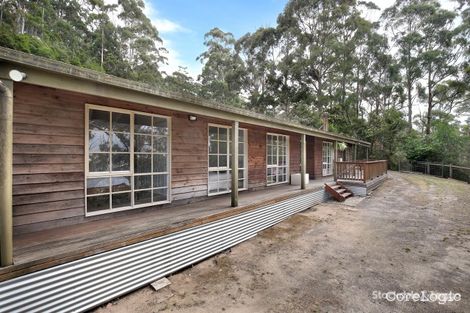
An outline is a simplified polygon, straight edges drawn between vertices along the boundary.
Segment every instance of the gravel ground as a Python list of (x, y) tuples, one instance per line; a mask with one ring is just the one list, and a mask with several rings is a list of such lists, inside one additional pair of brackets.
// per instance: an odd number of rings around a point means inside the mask
[[(420, 175), (391, 172), (389, 179), (368, 198), (353, 198), (345, 204), (333, 202), (322, 204), (292, 217), (224, 253), (218, 255), (170, 277), (171, 285), (156, 292), (150, 287), (146, 287), (97, 309), (97, 312), (323, 312), (470, 312), (470, 185), (461, 182)], [(391, 301), (373, 298), (374, 291), (383, 292), (419, 292), (460, 293), (461, 300), (440, 304), (436, 302)]]

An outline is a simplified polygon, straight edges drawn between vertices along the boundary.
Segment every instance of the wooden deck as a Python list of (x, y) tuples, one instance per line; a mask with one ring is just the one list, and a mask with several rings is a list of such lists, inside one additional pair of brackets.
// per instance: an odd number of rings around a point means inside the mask
[(203, 201), (174, 207), (159, 208), (144, 212), (132, 212), (127, 216), (105, 219), (97, 221), (14, 236), (14, 265), (0, 269), (0, 281), (6, 280), (36, 271), (128, 245), (220, 219), (269, 204), (278, 202), (296, 195), (323, 188), (324, 182), (332, 182), (331, 178), (326, 180), (312, 180), (307, 186), (307, 190), (300, 190), (300, 186), (284, 185), (275, 186), (261, 190), (240, 192), (239, 199), (239, 206), (235, 208), (230, 208), (230, 195), (217, 196)]

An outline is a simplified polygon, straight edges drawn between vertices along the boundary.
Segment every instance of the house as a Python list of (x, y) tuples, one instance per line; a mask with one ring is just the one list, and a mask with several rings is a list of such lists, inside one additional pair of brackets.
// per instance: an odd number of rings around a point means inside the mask
[[(327, 198), (322, 186), (324, 182), (333, 179), (335, 158), (353, 162), (358, 148), (369, 147), (368, 142), (192, 97), (163, 91), (147, 85), (0, 47), (0, 78), (3, 88), (0, 106), (0, 195), (1, 223), (0, 312), (83, 311), (222, 250), (255, 235), (259, 231), (294, 213), (307, 208)], [(291, 175), (308, 173), (311, 182), (303, 180), (299, 186), (290, 185)], [(338, 142), (347, 144), (347, 149), (340, 153), (336, 151)]]

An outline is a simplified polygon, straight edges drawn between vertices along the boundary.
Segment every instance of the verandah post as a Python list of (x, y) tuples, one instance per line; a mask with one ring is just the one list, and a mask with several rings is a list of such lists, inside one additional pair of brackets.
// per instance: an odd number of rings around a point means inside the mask
[(307, 135), (303, 134), (301, 136), (301, 189), (306, 189), (305, 174), (306, 176), (306, 136)]
[(13, 264), (13, 252), (12, 195), (12, 177), (13, 131), (13, 82), (4, 80), (0, 82), (0, 266), (7, 266)]
[(235, 120), (232, 124), (231, 133), (231, 144), (230, 148), (231, 154), (231, 207), (238, 207), (238, 164), (239, 130), (239, 122)]

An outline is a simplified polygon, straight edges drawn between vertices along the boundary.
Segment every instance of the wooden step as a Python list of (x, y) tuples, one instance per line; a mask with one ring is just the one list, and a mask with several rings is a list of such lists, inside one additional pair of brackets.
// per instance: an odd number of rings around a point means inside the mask
[(345, 198), (349, 198), (347, 197), (352, 196), (352, 193), (348, 192), (344, 193), (341, 195)]
[(348, 189), (341, 184), (330, 185), (326, 183), (325, 184), (325, 190), (336, 200), (342, 202), (346, 200), (346, 198), (347, 198), (353, 195), (353, 193)]

